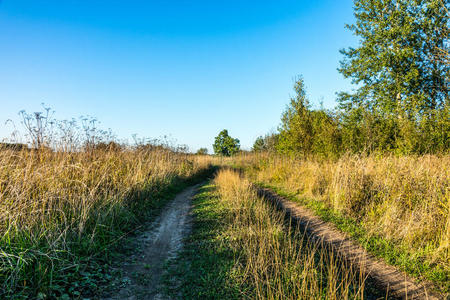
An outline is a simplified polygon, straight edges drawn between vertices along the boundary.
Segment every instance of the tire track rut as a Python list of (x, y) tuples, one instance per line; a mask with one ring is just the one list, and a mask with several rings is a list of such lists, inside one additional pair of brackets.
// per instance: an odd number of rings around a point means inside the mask
[(307, 232), (311, 239), (332, 247), (336, 252), (356, 266), (365, 274), (369, 275), (376, 283), (381, 288), (390, 293), (388, 295), (404, 299), (427, 299), (431, 300), (446, 299), (446, 297), (435, 292), (436, 288), (431, 283), (427, 282), (417, 283), (410, 277), (396, 268), (369, 254), (365, 249), (329, 223), (323, 221), (308, 209), (284, 198), (269, 189), (256, 186), (255, 187), (259, 196), (264, 198), (275, 204), (278, 208), (284, 211), (298, 224)]

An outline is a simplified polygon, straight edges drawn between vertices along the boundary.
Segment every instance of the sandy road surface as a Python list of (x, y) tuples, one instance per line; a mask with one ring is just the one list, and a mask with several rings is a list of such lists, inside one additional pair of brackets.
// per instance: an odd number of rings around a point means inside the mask
[(195, 193), (199, 185), (188, 188), (176, 196), (163, 210), (160, 216), (155, 220), (150, 228), (141, 235), (137, 237), (133, 243), (136, 245), (136, 253), (132, 256), (128, 258), (121, 268), (125, 284), (120, 289), (104, 299), (164, 299), (159, 290), (161, 277), (164, 273), (164, 265), (167, 259), (175, 257), (177, 253), (181, 248), (183, 243), (183, 238), (190, 232), (191, 220), (190, 212), (191, 208), (191, 198)]

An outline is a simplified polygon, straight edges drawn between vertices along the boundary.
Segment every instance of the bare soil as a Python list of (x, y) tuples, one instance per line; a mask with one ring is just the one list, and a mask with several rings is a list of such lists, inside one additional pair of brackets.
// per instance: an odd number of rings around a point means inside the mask
[(389, 296), (392, 296), (404, 299), (446, 299), (446, 296), (437, 294), (434, 287), (431, 283), (425, 282), (419, 283), (398, 269), (371, 255), (362, 247), (332, 225), (323, 221), (308, 209), (298, 204), (284, 198), (269, 189), (256, 187), (258, 194), (273, 203), (281, 209), (306, 231), (310, 238), (331, 247), (340, 255), (357, 267), (364, 273), (371, 277), (378, 286), (388, 292)]
[(161, 292), (161, 278), (164, 274), (165, 270), (164, 266), (166, 261), (176, 257), (178, 251), (182, 248), (184, 237), (189, 234), (191, 226), (191, 198), (195, 193), (199, 185), (195, 185), (186, 189), (175, 197), (163, 210), (161, 214), (143, 233), (136, 237), (132, 243), (136, 250), (119, 268), (122, 274), (120, 287), (113, 290), (105, 299), (163, 299), (165, 298)]

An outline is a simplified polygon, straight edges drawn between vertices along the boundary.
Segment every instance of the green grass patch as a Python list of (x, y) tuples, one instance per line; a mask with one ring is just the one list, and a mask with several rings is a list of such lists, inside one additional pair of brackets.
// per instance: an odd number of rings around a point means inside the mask
[[(193, 200), (194, 209), (193, 210), (194, 218), (192, 232), (190, 236), (186, 241), (184, 249), (178, 258), (169, 264), (168, 273), (165, 277), (167, 292), (172, 296), (183, 299), (242, 299), (242, 293), (250, 287), (238, 283), (232, 279), (239, 275), (234, 273), (233, 269), (236, 259), (237, 253), (220, 242), (218, 237), (224, 229), (223, 220), (228, 211), (219, 205), (217, 194), (214, 191), (214, 186), (209, 183), (201, 187), (198, 193)], [(174, 281), (179, 283), (174, 285), (169, 283)]]

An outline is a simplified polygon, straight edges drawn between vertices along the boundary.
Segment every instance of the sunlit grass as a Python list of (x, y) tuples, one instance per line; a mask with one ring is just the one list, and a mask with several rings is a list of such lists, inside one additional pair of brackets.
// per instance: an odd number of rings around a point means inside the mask
[(201, 298), (220, 299), (226, 295), (227, 299), (364, 299), (366, 278), (358, 271), (330, 250), (308, 239), (297, 227), (288, 225), (284, 215), (262, 199), (258, 198), (249, 181), (234, 171), (221, 169), (213, 182), (213, 186), (205, 187), (194, 201), (194, 234), (189, 240), (183, 257), (179, 259), (171, 269), (173, 274), (178, 275), (182, 282), (179, 289), (173, 292), (185, 299), (197, 299)]
[(70, 152), (55, 152), (48, 150), (0, 150), (0, 297), (27, 295), (53, 296), (68, 293), (65, 286), (89, 265), (94, 257), (107, 257), (109, 248), (119, 241), (121, 237), (134, 230), (141, 220), (152, 210), (161, 205), (161, 196), (172, 187), (183, 183), (206, 171), (210, 168), (209, 158), (205, 156), (194, 156), (173, 152), (162, 147), (148, 150), (110, 149)]
[(291, 200), (298, 201), (310, 207), (329, 221), (336, 222), (340, 228), (351, 233), (376, 254), (416, 276), (421, 276), (439, 283), (444, 289), (448, 290), (448, 277), (450, 273), (449, 257), (450, 222), (449, 213), (450, 191), (450, 155), (404, 156), (382, 155), (361, 156), (355, 155), (344, 156), (336, 160), (299, 159), (262, 154), (241, 156), (228, 163), (244, 168), (253, 181), (276, 188), (280, 192), (290, 195)]

